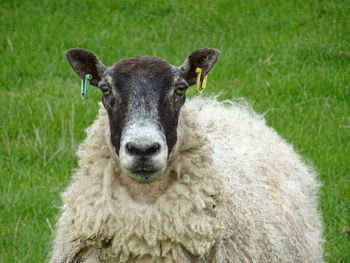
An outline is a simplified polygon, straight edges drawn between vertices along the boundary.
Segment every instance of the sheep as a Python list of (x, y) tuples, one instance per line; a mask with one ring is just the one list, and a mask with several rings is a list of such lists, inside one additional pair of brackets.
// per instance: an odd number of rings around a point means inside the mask
[(256, 114), (246, 104), (232, 101), (220, 102), (215, 98), (199, 96), (185, 102), (187, 89), (196, 82), (196, 67), (203, 69), (201, 80), (207, 75), (217, 60), (219, 51), (206, 48), (193, 51), (180, 67), (172, 66), (160, 58), (146, 56), (125, 59), (108, 68), (90, 51), (79, 49), (68, 50), (66, 54), (71, 67), (82, 79), (87, 73), (92, 75), (91, 83), (103, 92), (98, 117), (87, 130), (87, 137), (78, 149), (79, 168), (75, 170), (72, 182), (62, 195), (64, 203), (54, 239), (53, 250), (50, 255), (50, 263), (77, 262), (92, 263), (105, 262), (323, 262), (323, 244), (321, 216), (317, 209), (318, 203), (317, 193), (320, 186), (313, 168), (305, 163), (292, 147), (271, 128), (267, 126), (263, 117)]

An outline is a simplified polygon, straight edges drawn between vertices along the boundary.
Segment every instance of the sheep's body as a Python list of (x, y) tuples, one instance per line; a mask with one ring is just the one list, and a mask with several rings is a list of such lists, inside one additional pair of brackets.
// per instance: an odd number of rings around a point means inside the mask
[(76, 171), (72, 184), (63, 195), (64, 203), (63, 212), (59, 222), (51, 262), (258, 262), (323, 262), (322, 249), (322, 227), (317, 208), (317, 193), (319, 186), (314, 172), (305, 165), (291, 147), (270, 128), (266, 126), (265, 121), (244, 107), (235, 104), (226, 106), (212, 99), (197, 98), (187, 102), (183, 107), (180, 120), (178, 147), (170, 160), (166, 171), (154, 186), (142, 185), (145, 192), (132, 191), (131, 181), (120, 175), (118, 163), (108, 142), (108, 117), (104, 109), (100, 109), (100, 117), (87, 131), (88, 135), (78, 152), (81, 167)]

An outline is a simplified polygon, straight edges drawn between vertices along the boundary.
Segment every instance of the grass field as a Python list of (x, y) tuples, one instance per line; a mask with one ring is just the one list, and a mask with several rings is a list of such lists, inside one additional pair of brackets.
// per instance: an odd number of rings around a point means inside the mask
[(350, 4), (345, 1), (286, 1), (282, 0), (192, 1), (122, 1), (30, 0), (2, 0), (0, 4), (0, 163), (0, 262), (44, 262), (50, 247), (50, 241), (61, 203), (59, 194), (68, 184), (72, 170), (77, 164), (74, 153), (84, 136), (84, 129), (94, 120), (100, 95), (97, 90), (91, 90), (91, 97), (87, 102), (79, 98), (79, 81), (69, 67), (64, 56), (64, 50), (75, 46), (92, 50), (108, 65), (126, 57), (145, 54), (163, 57), (173, 64), (179, 65), (192, 50), (203, 47), (213, 47), (221, 50), (221, 57), (209, 78), (207, 94), (214, 95), (220, 93), (222, 99), (242, 97), (252, 104), (254, 109), (265, 116), (268, 122), (318, 169), (323, 186), (320, 195), (320, 208), (323, 214), (326, 240), (325, 251), (327, 262), (350, 262), (350, 225)]

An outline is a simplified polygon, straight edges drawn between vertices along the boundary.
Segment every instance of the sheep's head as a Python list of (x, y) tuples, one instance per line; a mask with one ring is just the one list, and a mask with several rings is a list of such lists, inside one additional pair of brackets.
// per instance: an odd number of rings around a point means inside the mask
[(203, 68), (202, 79), (209, 72), (217, 60), (219, 53), (216, 49), (205, 48), (193, 51), (181, 66), (175, 67), (160, 58), (145, 56), (125, 59), (107, 68), (92, 52), (81, 49), (70, 49), (66, 53), (69, 62), (74, 71), (83, 79), (86, 73), (93, 75), (90, 83), (102, 91), (102, 102), (108, 113), (110, 128), (110, 139), (116, 153), (119, 157), (120, 164), (124, 172), (132, 179), (140, 183), (151, 183), (159, 177), (166, 167), (167, 160), (171, 154), (177, 141), (177, 129), (180, 110), (186, 99), (185, 95), (187, 88), (196, 83), (196, 67)]

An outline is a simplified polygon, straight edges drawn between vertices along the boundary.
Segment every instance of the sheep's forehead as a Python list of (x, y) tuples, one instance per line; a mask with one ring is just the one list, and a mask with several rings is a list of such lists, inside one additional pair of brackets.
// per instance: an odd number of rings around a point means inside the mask
[(143, 75), (150, 77), (153, 77), (163, 72), (172, 68), (172, 67), (169, 63), (162, 59), (155, 57), (147, 56), (143, 56), (141, 57), (137, 57), (125, 59), (117, 63), (113, 66), (115, 70), (121, 73), (129, 75), (133, 75), (137, 74), (142, 76)]
[(111, 67), (106, 70), (102, 81), (109, 83), (113, 87), (119, 86), (127, 84), (137, 85), (137, 83), (150, 83), (149, 87), (159, 88), (171, 85), (173, 83), (178, 81), (181, 77), (178, 68), (171, 65), (163, 59), (155, 57), (147, 56), (143, 56), (141, 57), (137, 57), (125, 59), (115, 64)]

